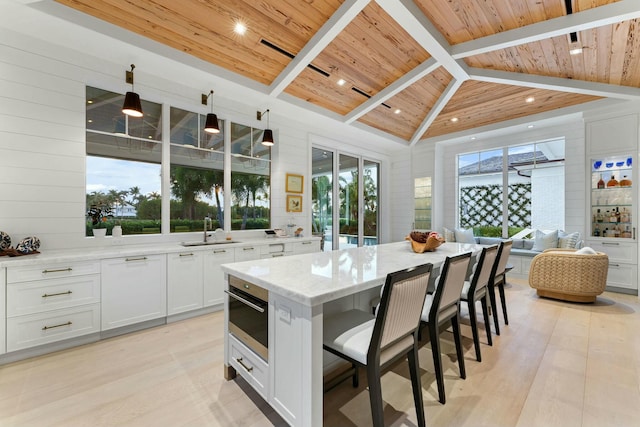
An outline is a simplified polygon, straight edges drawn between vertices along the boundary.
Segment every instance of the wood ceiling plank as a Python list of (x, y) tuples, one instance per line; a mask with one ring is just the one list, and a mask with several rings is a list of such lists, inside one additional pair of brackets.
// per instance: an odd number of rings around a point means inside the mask
[[(489, 84), (482, 85), (478, 82), (465, 82), (442, 112), (422, 137), (432, 137), (489, 125), (506, 120), (523, 117), (573, 105), (589, 102), (600, 98), (586, 95), (574, 94), (543, 90), (522, 88), (514, 88), (509, 85)], [(534, 96), (537, 100), (531, 104), (525, 103), (523, 99), (528, 96)], [(462, 98), (476, 97), (476, 105), (470, 105)], [(484, 95), (478, 90), (478, 86), (483, 87), (485, 91)], [(450, 120), (456, 116), (459, 120), (455, 123)], [(462, 105), (469, 105), (464, 108), (456, 107)]]
[(305, 101), (341, 115), (345, 115), (367, 99), (353, 91), (347, 86), (339, 86), (332, 80), (324, 77), (309, 68), (300, 73), (293, 83), (286, 88), (285, 92), (289, 94)]
[[(411, 138), (415, 130), (419, 126), (427, 112), (431, 109), (447, 86), (453, 77), (441, 67), (429, 75), (424, 77), (396, 95), (388, 99), (385, 103), (393, 107), (390, 109), (380, 105), (357, 120), (358, 121), (406, 140)], [(401, 114), (395, 114), (395, 109), (401, 109)]]

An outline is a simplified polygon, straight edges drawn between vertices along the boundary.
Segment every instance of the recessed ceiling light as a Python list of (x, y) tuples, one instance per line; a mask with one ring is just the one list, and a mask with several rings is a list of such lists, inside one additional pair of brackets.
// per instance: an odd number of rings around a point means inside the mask
[(574, 42), (570, 43), (569, 47), (569, 51), (570, 55), (577, 55), (582, 53), (583, 49), (583, 48), (577, 40), (576, 42)]
[(93, 100), (88, 100), (87, 102), (88, 104), (92, 104), (93, 102)]
[(477, 137), (473, 136), (469, 139), (474, 140), (476, 140), (476, 138)]
[(400, 114), (401, 112), (401, 110), (399, 109), (397, 109), (393, 112), (396, 114)]
[(94, 120), (90, 119), (89, 118), (88, 123), (93, 123), (93, 121)]
[(528, 103), (531, 103), (535, 101), (535, 98), (532, 96), (528, 97), (524, 100)]
[(247, 28), (242, 22), (238, 21), (239, 22), (236, 22), (234, 29), (235, 33), (239, 34), (240, 35), (244, 35), (247, 29)]
[(535, 125), (531, 124), (527, 126), (529, 129), (534, 128), (534, 126)]
[(451, 122), (457, 122), (459, 119), (457, 117), (453, 117), (452, 119), (451, 117)]
[(340, 86), (342, 86), (347, 82), (343, 79), (339, 79), (337, 82), (337, 84)]

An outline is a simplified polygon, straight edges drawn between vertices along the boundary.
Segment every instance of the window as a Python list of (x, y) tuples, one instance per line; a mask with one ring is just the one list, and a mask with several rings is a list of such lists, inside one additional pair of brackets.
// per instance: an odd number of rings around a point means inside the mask
[(526, 228), (557, 229), (564, 229), (564, 138), (512, 146), (480, 152), (458, 155), (459, 221), (460, 228), (474, 228), (474, 234), (481, 236), (512, 236)]
[(203, 131), (206, 116), (172, 107), (170, 111), (170, 133), (171, 155), (170, 180), (171, 185), (170, 220), (170, 232), (187, 232), (203, 230), (205, 217), (211, 218), (213, 228), (224, 228), (224, 130), (223, 121), (219, 121), (221, 132), (217, 134), (210, 134)]
[(421, 230), (431, 230), (432, 206), (432, 194), (431, 177), (423, 177), (414, 179), (414, 203), (415, 209), (414, 228)]
[(86, 218), (86, 235), (91, 236), (93, 227), (106, 227), (109, 235), (114, 225), (122, 225), (123, 234), (159, 233), (161, 225), (161, 187), (160, 168), (161, 164), (162, 114), (161, 105), (142, 100), (142, 107), (145, 114), (143, 118), (130, 118), (121, 112), (124, 95), (95, 88), (86, 87), (86, 149), (87, 153), (86, 194), (86, 213), (92, 208), (98, 208), (109, 214), (104, 223), (94, 224), (90, 216)]
[(231, 123), (231, 230), (260, 229), (270, 228), (270, 148), (261, 144), (263, 130), (254, 128), (239, 124)]
[(326, 150), (316, 148), (312, 148), (312, 220), (313, 234), (318, 235), (322, 237), (321, 245), (323, 250), (332, 251), (333, 201), (333, 153)]
[[(263, 130), (219, 120), (220, 134), (209, 134), (204, 132), (205, 115), (169, 106), (169, 136), (162, 136), (162, 105), (142, 100), (143, 118), (132, 118), (121, 113), (124, 95), (92, 87), (86, 87), (86, 139), (87, 161), (86, 204), (86, 235), (91, 237), (93, 228), (108, 228), (108, 235), (115, 224), (122, 225), (123, 234), (152, 234), (161, 232), (162, 197), (170, 198), (169, 229), (171, 233), (203, 231), (205, 217), (211, 218), (213, 227), (227, 229), (264, 229), (270, 227), (270, 187), (271, 149), (261, 144)], [(170, 194), (161, 195), (162, 140), (169, 144), (169, 175)], [(231, 184), (229, 189), (224, 189), (225, 169), (231, 169)], [(229, 164), (225, 164), (225, 146), (230, 146), (232, 158)], [(100, 209), (106, 221), (94, 221), (96, 209)], [(230, 211), (231, 224), (225, 224), (225, 205)]]

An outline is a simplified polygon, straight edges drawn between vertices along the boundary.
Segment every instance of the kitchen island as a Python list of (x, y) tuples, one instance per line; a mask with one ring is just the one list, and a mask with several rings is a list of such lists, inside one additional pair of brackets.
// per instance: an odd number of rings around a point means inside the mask
[[(268, 302), (264, 309), (263, 327), (268, 328), (267, 358), (259, 356), (243, 338), (229, 330), (229, 301), (235, 301), (235, 297), (225, 296), (225, 378), (230, 379), (239, 373), (292, 426), (321, 426), (323, 417), (323, 360), (322, 337), (324, 312), (337, 309), (332, 304), (338, 300), (342, 309), (367, 307), (368, 295), (376, 291), (384, 282), (388, 273), (431, 262), (437, 269), (447, 257), (466, 252), (478, 253), (483, 246), (471, 244), (445, 243), (434, 252), (419, 254), (413, 252), (408, 241), (395, 243), (300, 255), (278, 259), (260, 260), (222, 265), (228, 292), (230, 283), (248, 287), (256, 285), (268, 291)], [(260, 325), (244, 325), (251, 335), (251, 329)]]

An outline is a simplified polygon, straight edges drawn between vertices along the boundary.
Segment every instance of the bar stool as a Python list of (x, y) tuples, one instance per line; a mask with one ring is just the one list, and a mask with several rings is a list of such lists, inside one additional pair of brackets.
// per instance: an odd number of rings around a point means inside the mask
[(425, 300), (432, 264), (426, 264), (398, 272), (388, 274), (382, 293), (380, 304), (376, 315), (360, 310), (352, 310), (325, 317), (323, 325), (323, 348), (328, 351), (352, 363), (355, 371), (353, 375), (353, 386), (358, 387), (358, 367), (366, 366), (373, 423), (374, 427), (384, 427), (384, 418), (380, 379), (382, 371), (398, 359), (408, 357), (418, 426), (425, 427), (425, 420), (418, 357), (418, 332), (422, 308)]
[(461, 295), (461, 300), (467, 302), (477, 362), (481, 362), (481, 354), (478, 329), (476, 316), (476, 302), (480, 301), (482, 309), (488, 344), (492, 345), (491, 329), (487, 300), (487, 288), (494, 265), (497, 261), (498, 244), (489, 247), (483, 248), (477, 263), (473, 266), (473, 273), (470, 281), (465, 281)]
[(439, 337), (440, 326), (449, 321), (451, 322), (461, 378), (466, 378), (459, 322), (459, 303), (471, 255), (471, 251), (454, 257), (447, 257), (442, 268), (435, 292), (426, 296), (421, 319), (428, 327), (438, 388), (439, 401), (444, 404), (446, 400), (445, 395), (444, 382)]

